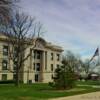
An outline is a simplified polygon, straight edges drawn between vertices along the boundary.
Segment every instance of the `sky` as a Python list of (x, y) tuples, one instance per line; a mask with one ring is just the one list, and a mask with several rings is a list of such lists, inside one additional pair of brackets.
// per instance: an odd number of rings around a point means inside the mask
[(91, 58), (93, 55), (95, 51), (98, 46), (100, 47), (100, 0), (21, 0), (20, 5), (20, 10), (24, 12), (33, 17), (35, 16), (43, 25), (44, 29), (45, 29), (46, 33), (44, 33), (43, 38), (50, 42), (57, 45), (62, 46), (65, 51), (70, 50), (75, 53), (81, 55), (82, 59), (84, 59)]

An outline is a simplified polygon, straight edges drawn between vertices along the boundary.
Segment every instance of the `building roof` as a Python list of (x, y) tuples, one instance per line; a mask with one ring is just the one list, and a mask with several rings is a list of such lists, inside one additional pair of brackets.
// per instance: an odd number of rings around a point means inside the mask
[(36, 41), (41, 43), (47, 48), (53, 49), (53, 50), (62, 52), (63, 51), (62, 47), (61, 47), (57, 45), (52, 44), (51, 42), (47, 42), (47, 41), (40, 37), (35, 39), (35, 40), (38, 40)]
[[(36, 38), (34, 38), (32, 42), (34, 43), (31, 43), (31, 45), (35, 43), (35, 42), (39, 42), (40, 43), (47, 48), (52, 49), (56, 51), (62, 52), (63, 51), (62, 47), (61, 47), (57, 45), (52, 44), (51, 42), (47, 42), (47, 41), (40, 37)], [(0, 33), (0, 41), (7, 41), (7, 38), (4, 34)]]

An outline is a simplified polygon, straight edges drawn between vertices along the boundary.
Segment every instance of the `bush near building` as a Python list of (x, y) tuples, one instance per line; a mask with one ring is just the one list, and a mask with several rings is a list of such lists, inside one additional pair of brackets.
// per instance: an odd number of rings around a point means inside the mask
[(56, 88), (59, 89), (69, 89), (75, 86), (75, 80), (74, 73), (73, 73), (69, 70), (67, 70), (66, 66), (62, 66), (58, 68), (55, 70), (55, 76), (53, 78), (54, 81), (52, 85)]
[(80, 63), (80, 59), (71, 52), (69, 50), (65, 56), (63, 56), (62, 62), (62, 66), (59, 66), (55, 71), (55, 73), (53, 79), (53, 83), (50, 83), (50, 85), (57, 88), (58, 89), (70, 89), (74, 87), (75, 86), (75, 82), (77, 79), (76, 69), (77, 71), (78, 69), (78, 67)]

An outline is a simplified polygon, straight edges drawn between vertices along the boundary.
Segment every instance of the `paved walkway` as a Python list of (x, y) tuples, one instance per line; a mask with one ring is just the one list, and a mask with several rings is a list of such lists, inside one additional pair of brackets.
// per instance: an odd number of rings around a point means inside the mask
[(63, 97), (54, 99), (49, 99), (52, 100), (100, 100), (100, 92), (91, 92), (93, 93), (89, 93), (80, 95), (71, 96), (67, 97)]

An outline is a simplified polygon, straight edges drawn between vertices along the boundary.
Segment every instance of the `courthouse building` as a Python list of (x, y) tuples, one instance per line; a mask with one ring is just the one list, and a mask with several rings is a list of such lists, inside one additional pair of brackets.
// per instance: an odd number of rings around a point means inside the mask
[[(29, 56), (27, 60), (26, 59), (24, 63), (23, 67), (24, 66), (21, 72), (20, 76), (20, 80), (24, 83), (30, 82), (34, 83), (37, 82), (41, 82), (46, 83), (52, 81), (52, 79), (55, 69), (61, 65), (61, 57), (62, 51), (63, 51), (61, 47), (54, 45), (48, 42), (41, 38), (36, 39), (38, 40), (36, 44), (35, 48), (31, 48), (32, 46), (32, 44), (25, 50), (24, 55), (28, 55), (26, 54), (30, 53), (30, 49), (32, 51), (31, 56)], [(11, 60), (9, 56), (8, 44), (6, 38), (5, 40), (4, 36), (0, 35), (0, 80), (13, 80), (15, 77), (16, 76), (14, 72), (13, 74), (13, 70), (15, 70), (15, 67)], [(11, 70), (8, 70), (9, 69)]]

